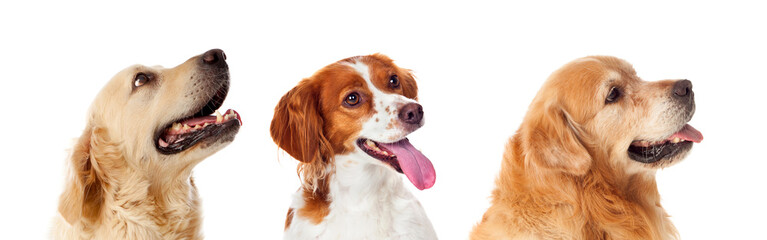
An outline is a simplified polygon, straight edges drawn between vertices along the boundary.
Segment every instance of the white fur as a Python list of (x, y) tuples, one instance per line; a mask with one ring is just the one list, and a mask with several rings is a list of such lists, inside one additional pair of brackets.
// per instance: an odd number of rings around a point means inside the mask
[[(436, 234), (422, 207), (416, 198), (404, 187), (401, 175), (391, 169), (377, 164), (365, 163), (370, 157), (359, 149), (349, 154), (336, 156), (336, 172), (330, 180), (330, 212), (319, 225), (315, 225), (309, 220), (295, 214), (289, 227), (285, 232), (284, 239), (437, 239)], [(297, 192), (291, 205), (292, 209), (299, 209), (304, 205), (303, 192)]]

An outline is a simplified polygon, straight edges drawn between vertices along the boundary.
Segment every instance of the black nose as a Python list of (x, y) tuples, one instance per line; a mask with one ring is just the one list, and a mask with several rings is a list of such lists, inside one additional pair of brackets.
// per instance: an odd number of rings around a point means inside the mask
[(211, 49), (203, 54), (201, 58), (203, 62), (204, 63), (210, 65), (220, 65), (224, 63), (226, 59), (226, 55), (224, 54), (223, 50), (219, 49)]
[(680, 80), (675, 83), (672, 89), (674, 97), (688, 97), (692, 95), (692, 85), (691, 81), (684, 79), (686, 80)]
[(421, 105), (416, 103), (409, 103), (400, 109), (399, 114), (399, 116), (400, 120), (406, 123), (412, 124), (416, 124), (420, 123), (423, 117), (423, 109)]

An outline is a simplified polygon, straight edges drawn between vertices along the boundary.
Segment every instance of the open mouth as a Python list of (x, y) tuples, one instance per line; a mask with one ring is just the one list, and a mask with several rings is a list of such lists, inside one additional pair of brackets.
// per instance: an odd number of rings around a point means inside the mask
[(162, 128), (156, 136), (156, 147), (160, 153), (167, 154), (173, 154), (181, 152), (190, 148), (203, 140), (213, 138), (219, 138), (228, 132), (237, 131), (242, 124), (241, 116), (235, 111), (231, 109), (226, 110), (222, 115), (218, 110), (221, 106), (226, 96), (228, 88), (224, 89), (219, 89), (215, 95), (198, 111), (187, 117), (182, 118), (171, 123)]
[(372, 157), (382, 161), (388, 164), (396, 171), (400, 173), (404, 173), (403, 172), (400, 165), (396, 155), (390, 150), (369, 139), (359, 139), (357, 143), (362, 150), (366, 153)]
[(434, 185), (436, 178), (436, 174), (432, 164), (429, 159), (425, 156), (411, 144), (407, 138), (401, 140), (393, 143), (380, 143), (369, 139), (361, 138), (357, 140), (358, 147), (363, 150), (366, 154), (389, 165), (397, 172), (405, 174), (411, 182), (420, 190), (428, 189)]
[(681, 129), (665, 139), (657, 141), (636, 140), (631, 143), (628, 149), (628, 155), (633, 160), (644, 163), (654, 163), (665, 159), (666, 160), (674, 158), (676, 156), (686, 153), (691, 149), (693, 142), (698, 143), (704, 138), (698, 130), (687, 124), (681, 128)]

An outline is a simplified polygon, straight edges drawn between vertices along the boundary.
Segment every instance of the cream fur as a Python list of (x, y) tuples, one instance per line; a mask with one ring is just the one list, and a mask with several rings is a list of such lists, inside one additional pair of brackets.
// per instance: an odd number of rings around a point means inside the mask
[[(192, 175), (192, 170), (195, 165), (231, 142), (236, 131), (226, 136), (210, 137), (179, 153), (167, 155), (159, 153), (155, 147), (155, 133), (169, 123), (189, 113), (195, 104), (210, 98), (210, 94), (200, 87), (206, 83), (215, 85), (228, 80), (228, 69), (220, 68), (214, 74), (200, 66), (200, 56), (196, 56), (175, 68), (149, 67), (138, 65), (127, 68), (112, 78), (95, 99), (90, 109), (86, 128), (73, 150), (70, 160), (70, 174), (59, 204), (59, 216), (54, 219), (52, 238), (57, 239), (201, 239), (200, 202)], [(152, 81), (140, 87), (134, 87), (133, 80), (138, 73), (152, 74)]]

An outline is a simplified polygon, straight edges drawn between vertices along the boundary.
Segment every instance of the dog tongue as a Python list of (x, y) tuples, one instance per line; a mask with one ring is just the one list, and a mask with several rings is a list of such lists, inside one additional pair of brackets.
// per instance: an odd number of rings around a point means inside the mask
[(209, 123), (211, 124), (216, 123), (216, 116), (203, 116), (201, 117), (193, 118), (182, 121), (181, 124), (185, 124), (189, 126), (202, 125), (205, 123)]
[(697, 143), (701, 142), (703, 138), (702, 133), (697, 130), (687, 123), (680, 131), (673, 134), (670, 138), (678, 138)]
[(410, 144), (408, 139), (404, 139), (394, 143), (379, 143), (396, 155), (401, 169), (411, 182), (413, 184), (420, 190), (428, 189), (434, 185), (436, 178), (436, 174), (432, 164), (428, 158)]

